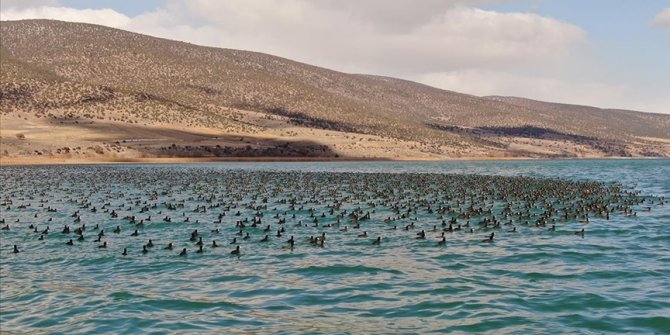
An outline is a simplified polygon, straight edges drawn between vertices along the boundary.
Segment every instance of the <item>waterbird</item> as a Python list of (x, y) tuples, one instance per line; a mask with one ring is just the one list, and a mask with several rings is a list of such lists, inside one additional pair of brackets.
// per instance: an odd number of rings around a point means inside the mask
[(232, 251), (231, 250), (231, 254), (235, 255), (239, 255), (240, 253), (240, 246), (238, 245), (235, 247), (237, 248)]
[[(220, 192), (223, 183), (215, 178), (195, 189), (169, 190), (167, 180), (189, 183), (187, 174), (161, 171), (154, 179), (142, 181), (149, 192), (131, 196), (109, 191), (100, 197), (71, 189), (68, 201), (78, 204), (81, 208), (71, 215), (78, 222), (99, 220), (101, 214), (113, 218), (120, 216), (112, 208), (131, 212), (123, 219), (136, 226), (134, 237), (139, 235), (140, 223), (151, 223), (151, 216), (157, 214), (169, 219), (162, 211), (180, 210), (185, 219), (187, 212), (180, 209), (193, 205), (194, 212), (203, 213), (220, 209), (218, 220), (207, 224), (224, 224), (221, 218), (237, 213), (238, 236), (259, 240), (277, 224), (276, 236), (281, 237), (282, 233), (306, 235), (315, 226), (323, 231), (307, 240), (312, 246), (322, 247), (326, 233), (347, 232), (349, 227), (397, 230), (398, 225), (408, 231), (418, 228), (417, 238), (423, 239), (427, 231), (440, 232), (440, 237), (444, 242), (444, 233), (456, 233), (464, 226), (471, 235), (476, 231), (501, 230), (502, 226), (510, 225), (506, 232), (521, 234), (534, 229), (549, 226), (548, 231), (555, 231), (555, 221), (561, 221), (565, 227), (573, 223), (587, 223), (592, 216), (607, 218), (616, 215), (634, 217), (637, 208), (648, 212), (650, 206), (663, 205), (666, 201), (627, 191), (619, 185), (610, 186), (599, 182), (556, 180), (522, 177), (480, 176), (401, 175), (390, 178), (384, 173), (362, 176), (355, 174), (338, 175), (336, 179), (350, 185), (350, 189), (338, 189), (330, 180), (330, 175), (318, 173), (302, 175), (298, 181), (291, 174), (254, 172), (225, 183), (225, 189)], [(10, 199), (3, 199), (3, 205), (8, 207), (9, 222), (16, 222), (18, 228), (23, 221), (12, 214), (30, 208), (29, 203), (10, 206)], [(64, 243), (57, 239), (47, 239), (50, 228), (40, 228), (35, 222), (25, 222), (43, 243)], [(82, 222), (80, 227), (64, 225), (62, 233), (76, 232), (78, 240), (83, 241), (87, 225)], [(88, 229), (99, 231), (97, 241), (101, 243), (107, 223), (94, 224)], [(384, 213), (383, 226), (371, 219), (378, 212)], [(268, 189), (250, 187), (262, 179)], [(200, 242), (203, 238), (194, 229), (191, 240)], [(408, 236), (398, 232), (387, 238), (393, 239)], [(52, 217), (37, 215), (42, 222), (50, 222)], [(35, 196), (17, 188), (12, 190), (26, 196)], [(264, 215), (273, 217), (272, 225), (264, 221)], [(266, 225), (258, 230), (245, 228), (253, 221), (252, 227)], [(43, 197), (49, 197), (48, 188), (40, 191)], [(516, 223), (528, 227), (522, 231), (515, 228)], [(113, 224), (114, 233), (120, 233), (120, 225)], [(3, 218), (1, 222), (4, 230), (10, 229)], [(285, 224), (290, 217), (299, 224)], [(219, 234), (219, 227), (205, 228)], [(314, 224), (302, 225), (302, 220), (307, 220)], [(391, 227), (384, 224), (404, 223)], [(344, 238), (358, 236), (341, 234)], [(12, 239), (15, 235), (2, 235)], [(145, 246), (151, 249), (152, 241)], [(75, 183), (89, 181), (78, 179)], [(497, 190), (491, 194), (489, 187)], [(49, 213), (57, 211), (49, 207)], [(120, 202), (112, 205), (111, 200)], [(484, 242), (494, 241), (491, 237)], [(322, 192), (328, 189), (333, 193)], [(151, 235), (151, 231), (142, 232)]]
[(495, 232), (492, 232), (489, 236), (489, 237), (483, 240), (482, 241), (482, 242), (489, 243), (493, 242), (495, 234)]

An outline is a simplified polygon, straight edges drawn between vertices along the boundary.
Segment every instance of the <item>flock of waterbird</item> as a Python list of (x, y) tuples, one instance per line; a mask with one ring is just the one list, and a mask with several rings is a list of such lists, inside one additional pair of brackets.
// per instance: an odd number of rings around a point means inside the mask
[(327, 248), (331, 236), (337, 236), (339, 241), (367, 241), (369, 246), (382, 247), (390, 239), (405, 239), (443, 248), (458, 237), (483, 235), (472, 243), (493, 243), (502, 236), (509, 238), (531, 232), (554, 234), (558, 231), (568, 231), (583, 238), (591, 220), (608, 220), (613, 216), (636, 216), (638, 211), (664, 205), (667, 201), (661, 197), (645, 196), (616, 184), (587, 181), (480, 175), (309, 172), (256, 172), (202, 168), (156, 167), (46, 167), (25, 169), (8, 167), (1, 170), (3, 182), (1, 205), (2, 244), (13, 246), (8, 252), (18, 254), (46, 244), (51, 248), (96, 248), (100, 250), (116, 249), (119, 256), (159, 252), (180, 257), (204, 253), (228, 245), (231, 255), (254, 252), (254, 245), (272, 242), (277, 249), (286, 250), (303, 247)]

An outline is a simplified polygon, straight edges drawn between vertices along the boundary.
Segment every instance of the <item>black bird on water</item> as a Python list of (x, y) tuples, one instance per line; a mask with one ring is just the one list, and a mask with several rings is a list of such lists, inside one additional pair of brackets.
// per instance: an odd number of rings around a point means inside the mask
[(240, 246), (238, 245), (237, 245), (235, 250), (234, 248), (234, 250), (230, 252), (230, 254), (237, 255), (241, 254), (240, 253)]

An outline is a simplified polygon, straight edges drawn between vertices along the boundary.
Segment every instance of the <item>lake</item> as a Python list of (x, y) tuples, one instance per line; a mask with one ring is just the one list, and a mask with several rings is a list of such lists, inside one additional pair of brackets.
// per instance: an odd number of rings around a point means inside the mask
[[(670, 170), (670, 160), (533, 160), (517, 161), (257, 163), (52, 166), (5, 166), (0, 169), (3, 225), (10, 229), (0, 231), (0, 327), (3, 333), (101, 334), (106, 333), (401, 333), (412, 334), (437, 333), (517, 334), (540, 333), (624, 333), (647, 334), (670, 333)], [(592, 209), (603, 201), (612, 202), (610, 218)], [(565, 208), (576, 208), (575, 217), (560, 218)], [(85, 225), (80, 241), (74, 230)], [(286, 242), (294, 235), (294, 248)], [(485, 242), (492, 231), (496, 239)], [(239, 245), (240, 255), (230, 254)], [(200, 237), (204, 251), (198, 254)], [(178, 255), (186, 247), (187, 256)], [(21, 252), (12, 253), (15, 244)]]

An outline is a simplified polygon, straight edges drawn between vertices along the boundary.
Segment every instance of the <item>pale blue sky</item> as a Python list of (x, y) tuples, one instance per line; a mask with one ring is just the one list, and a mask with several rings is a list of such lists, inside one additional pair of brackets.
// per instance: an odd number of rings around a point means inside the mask
[(514, 95), (544, 100), (670, 113), (670, 0), (664, 0), (313, 0), (127, 0), (2, 0), (2, 19), (47, 18), (96, 23), (157, 36), (211, 46), (260, 51), (342, 71), (393, 76), (417, 81), (442, 88), (478, 95)]
[(666, 0), (552, 0), (540, 1), (527, 0), (523, 1), (513, 1), (503, 4), (481, 6), (485, 8), (505, 12), (533, 12), (575, 24), (585, 30), (597, 49), (602, 66), (608, 70), (604, 75), (617, 79), (640, 82), (649, 81), (665, 81), (670, 85), (670, 36), (667, 32), (651, 26), (651, 20), (663, 9), (670, 6), (670, 1)]
[(111, 8), (119, 12), (129, 16), (134, 16), (155, 10), (165, 3), (167, 1), (159, 0), (102, 0), (97, 0), (93, 1), (89, 0), (64, 0), (59, 2), (64, 6), (82, 9), (89, 8), (95, 8), (99, 9), (106, 8)]

